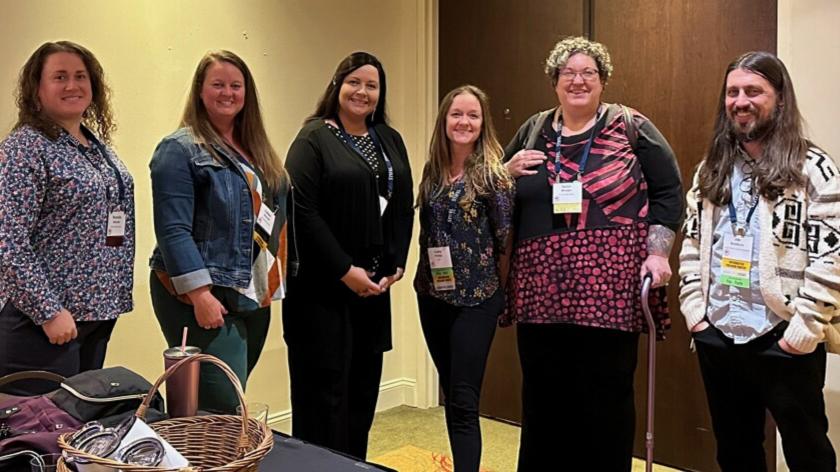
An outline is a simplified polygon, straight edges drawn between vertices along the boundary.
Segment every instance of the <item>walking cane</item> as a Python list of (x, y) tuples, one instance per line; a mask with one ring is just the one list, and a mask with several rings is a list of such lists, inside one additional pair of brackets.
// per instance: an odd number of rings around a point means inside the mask
[(641, 298), (643, 311), (645, 316), (648, 328), (648, 345), (647, 362), (648, 366), (647, 399), (647, 417), (645, 441), (646, 447), (646, 472), (652, 472), (653, 464), (654, 434), (655, 386), (656, 348), (656, 328), (650, 308), (648, 299), (649, 295), (649, 291), (652, 283), (652, 275), (648, 272), (644, 277), (641, 290)]

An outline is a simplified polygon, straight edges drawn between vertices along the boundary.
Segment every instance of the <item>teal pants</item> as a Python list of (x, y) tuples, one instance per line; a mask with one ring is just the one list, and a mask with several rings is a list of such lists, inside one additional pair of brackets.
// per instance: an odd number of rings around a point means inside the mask
[[(168, 292), (153, 271), (150, 277), (151, 298), (155, 314), (169, 347), (180, 345), (183, 328), (188, 327), (187, 345), (199, 347), (203, 353), (214, 355), (225, 362), (238, 377), (244, 390), (248, 377), (257, 363), (266, 340), (270, 321), (270, 311), (268, 307), (246, 312), (233, 312), (228, 306), (229, 312), (225, 317), (225, 325), (220, 328), (206, 330), (197, 324), (192, 306), (182, 302)], [(203, 363), (200, 372), (199, 409), (213, 412), (234, 414), (239, 401), (231, 382), (219, 368), (211, 364)]]

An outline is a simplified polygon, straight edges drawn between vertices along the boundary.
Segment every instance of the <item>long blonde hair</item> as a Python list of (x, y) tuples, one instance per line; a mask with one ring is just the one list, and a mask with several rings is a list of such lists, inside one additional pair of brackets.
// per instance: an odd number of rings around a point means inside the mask
[(481, 107), (482, 119), (481, 131), (474, 150), (465, 163), (464, 175), (465, 193), (460, 202), (462, 206), (472, 205), (477, 196), (486, 195), (502, 189), (509, 189), (513, 183), (512, 179), (502, 163), (504, 151), (498, 140), (489, 111), (489, 100), (485, 92), (473, 85), (463, 85), (449, 92), (441, 101), (430, 145), (428, 159), (424, 167), (418, 193), (417, 205), (420, 206), (438, 196), (449, 186), (449, 167), (452, 162), (449, 138), (446, 134), (447, 115), (456, 96), (467, 92), (476, 97)]
[(193, 76), (190, 93), (182, 117), (181, 126), (190, 128), (197, 141), (206, 145), (207, 149), (214, 157), (219, 158), (212, 145), (216, 145), (225, 148), (229, 147), (213, 127), (201, 97), (201, 92), (207, 71), (212, 64), (223, 61), (232, 64), (242, 73), (245, 83), (245, 93), (244, 106), (234, 119), (234, 136), (238, 143), (254, 162), (263, 175), (267, 185), (273, 191), (279, 190), (287, 178), (281, 159), (270, 143), (263, 124), (256, 86), (252, 74), (243, 60), (235, 54), (226, 50), (208, 52), (200, 61)]

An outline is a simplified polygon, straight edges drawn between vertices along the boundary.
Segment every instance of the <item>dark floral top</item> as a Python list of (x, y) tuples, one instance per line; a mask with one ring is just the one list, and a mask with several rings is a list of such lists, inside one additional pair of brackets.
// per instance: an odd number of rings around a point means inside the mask
[[(486, 195), (477, 196), (471, 206), (464, 203), (465, 183), (462, 178), (420, 208), (420, 255), (414, 285), (418, 294), (429, 295), (456, 306), (475, 306), (492, 296), (499, 287), (498, 259), (505, 249), (506, 242), (511, 231), (514, 193), (514, 187)], [(453, 265), (456, 288), (452, 290), (435, 291), (432, 281), (428, 247), (449, 246)]]
[[(127, 169), (110, 148), (100, 144), (89, 134), (91, 147), (87, 148), (68, 133), (62, 132), (54, 142), (34, 128), (22, 126), (0, 142), (0, 304), (11, 303), (39, 325), (48, 320), (63, 307), (78, 321), (108, 320), (132, 310), (133, 265), (135, 249), (133, 181)], [(118, 209), (125, 212), (125, 236), (121, 245), (106, 245), (108, 213)], [(122, 193), (115, 169), (119, 172), (123, 185)]]

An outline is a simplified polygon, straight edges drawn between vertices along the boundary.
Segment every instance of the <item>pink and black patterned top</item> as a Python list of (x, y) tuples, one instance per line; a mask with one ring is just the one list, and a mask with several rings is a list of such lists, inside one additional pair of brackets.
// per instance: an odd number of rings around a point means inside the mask
[[(514, 225), (514, 251), (507, 293), (507, 307), (501, 323), (566, 323), (636, 332), (642, 331), (645, 325), (640, 302), (640, 267), (646, 256), (646, 240), (649, 224), (662, 225), (677, 231), (683, 211), (682, 188), (676, 160), (666, 140), (646, 117), (633, 110), (633, 118), (638, 137), (635, 148), (629, 144), (622, 113), (603, 113), (595, 125), (593, 142), (588, 160), (580, 178), (583, 190), (582, 213), (553, 215), (551, 184), (559, 179), (566, 182), (574, 180), (590, 132), (563, 138), (559, 157), (555, 145), (557, 136), (550, 119), (544, 121), (534, 148), (545, 152), (548, 158), (535, 174), (517, 178)], [(537, 114), (524, 124), (506, 149), (506, 160), (523, 148), (533, 128), (540, 125)], [(664, 328), (667, 313), (665, 290), (651, 290), (650, 306), (660, 320), (660, 327)]]
[[(15, 130), (0, 143), (0, 304), (11, 303), (40, 326), (62, 308), (67, 309), (78, 322), (113, 319), (133, 309), (132, 291), (135, 244), (133, 181), (127, 169), (111, 149), (101, 144), (89, 133), (91, 147), (86, 147), (65, 131), (54, 141), (32, 127), (24, 126)], [(117, 208), (125, 212), (126, 234), (120, 246), (106, 245), (108, 213)], [(123, 182), (121, 193), (116, 168)]]

